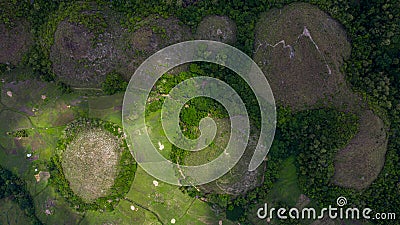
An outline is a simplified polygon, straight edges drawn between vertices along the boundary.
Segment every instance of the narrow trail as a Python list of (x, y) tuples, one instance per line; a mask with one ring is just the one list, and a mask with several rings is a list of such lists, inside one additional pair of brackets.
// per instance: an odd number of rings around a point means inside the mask
[(178, 218), (179, 220), (183, 218), (184, 216), (188, 214), (188, 212), (194, 203), (196, 199), (193, 199), (190, 204), (182, 215)]
[(140, 207), (154, 215), (161, 224), (164, 224), (158, 214), (144, 206), (126, 197), (123, 199), (125, 200)]
[(98, 91), (102, 91), (102, 89), (100, 88), (86, 88), (74, 87), (70, 87), (74, 90), (91, 90)]
[[(318, 46), (314, 40), (313, 39), (310, 32), (307, 28), (305, 25), (302, 33), (298, 35), (296, 42), (293, 44), (297, 44), (301, 37), (304, 37), (309, 38), (309, 39), (313, 44), (318, 52), (322, 57), (327, 68), (328, 74), (331, 75), (332, 73), (332, 71), (330, 67), (327, 62), (325, 55), (321, 52)], [(284, 49), (289, 48), (289, 58), (291, 59), (295, 57), (295, 54), (293, 46), (294, 45), (286, 44), (285, 40), (282, 40), (274, 44), (271, 44), (266, 41), (264, 42), (266, 43), (261, 43), (258, 39), (258, 45), (256, 49), (253, 53), (257, 53), (259, 49), (263, 46), (270, 47), (274, 48), (281, 44), (282, 44)]]

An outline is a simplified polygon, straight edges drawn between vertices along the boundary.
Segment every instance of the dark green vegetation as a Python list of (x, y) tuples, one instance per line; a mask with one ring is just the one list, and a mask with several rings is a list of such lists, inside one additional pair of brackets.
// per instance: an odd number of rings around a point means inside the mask
[(128, 84), (127, 83), (123, 78), (122, 75), (119, 74), (115, 72), (112, 72), (107, 75), (105, 80), (102, 85), (102, 90), (103, 90), (105, 94), (112, 95), (118, 93), (116, 92), (121, 92), (125, 90)]
[[(0, 221), (5, 224), (27, 224), (38, 225), (42, 224), (35, 214), (35, 207), (32, 198), (30, 194), (26, 188), (26, 183), (8, 170), (0, 166), (0, 200), (1, 202), (0, 207), (3, 213), (8, 210), (12, 210), (13, 207), (16, 207), (16, 213), (8, 215), (6, 213), (6, 219), (1, 215)], [(11, 205), (16, 202), (16, 206)]]
[[(266, 223), (255, 218), (258, 203), (272, 201), (275, 206), (292, 206), (302, 193), (308, 196), (311, 205), (322, 206), (333, 204), (338, 196), (344, 195), (352, 205), (368, 206), (379, 212), (395, 212), (400, 215), (399, 183), (400, 127), (399, 59), (400, 39), (399, 27), (400, 5), (396, 0), (350, 1), (325, 0), (321, 1), (307, 0), (343, 25), (352, 48), (350, 54), (346, 41), (324, 46), (323, 40), (336, 40), (314, 32), (312, 25), (308, 28), (323, 54), (317, 54), (311, 42), (302, 38), (295, 48), (301, 59), (312, 61), (317, 75), (327, 76), (324, 62), (334, 69), (332, 75), (343, 74), (341, 92), (327, 89), (335, 97), (326, 102), (322, 99), (314, 110), (298, 111), (304, 106), (297, 101), (293, 111), (280, 109), (277, 136), (268, 158), (262, 186), (237, 197), (198, 192), (195, 188), (185, 189), (187, 196), (174, 187), (162, 184), (158, 187), (152, 186), (152, 178), (139, 168), (130, 191), (111, 212), (87, 211), (80, 214), (53, 190), (58, 185), (48, 185), (46, 181), (35, 182), (33, 168), (45, 171), (49, 169), (50, 158), (54, 155), (58, 137), (69, 122), (85, 115), (120, 124), (121, 95), (96, 97), (104, 93), (111, 94), (123, 89), (124, 85), (119, 78), (106, 78), (113, 71), (122, 74), (126, 82), (135, 69), (147, 56), (166, 45), (189, 39), (197, 29), (215, 15), (225, 16), (236, 23), (236, 38), (232, 43), (252, 57), (258, 46), (256, 24), (264, 13), (274, 13), (279, 18), (280, 8), (294, 1), (289, 0), (269, 1), (150, 1), (97, 1), (89, 3), (62, 1), (10, 1), (0, 0), (1, 32), (8, 34), (1, 37), (0, 71), (3, 78), (0, 109), (0, 163), (25, 181), (32, 197), (36, 216), (44, 223), (97, 224), (102, 223), (139, 224), (169, 223), (172, 218), (183, 224), (216, 223), (225, 217), (224, 213), (216, 215), (208, 205), (221, 212), (227, 208), (227, 219), (245, 221), (242, 223)], [(196, 136), (196, 122), (208, 112), (208, 108), (220, 109), (216, 102), (196, 98), (181, 114), (188, 135)], [(202, 71), (223, 78), (232, 85), (236, 84), (243, 96), (251, 96), (241, 82), (228, 75), (229, 71), (217, 69), (208, 70), (206, 65), (200, 65)], [(363, 164), (351, 173), (346, 173), (354, 163), (354, 158), (380, 165), (378, 170), (363, 178), (364, 182), (354, 181), (362, 178)], [(163, 154), (182, 160), (187, 157), (181, 151), (167, 144), (161, 131), (153, 129), (165, 146)], [(155, 114), (162, 101), (154, 101), (149, 107), (150, 125), (160, 119)], [(190, 75), (169, 76), (166, 86), (171, 86)], [(256, 128), (257, 126), (257, 107), (248, 107)], [(281, 63), (287, 61), (287, 51), (275, 53)], [(368, 150), (377, 141), (381, 149), (379, 155)], [(295, 39), (303, 30), (281, 33)], [(121, 56), (120, 52), (127, 54), (126, 58), (114, 59), (102, 51)], [(380, 224), (395, 224), (397, 221), (369, 221)], [(13, 203), (3, 199), (4, 207), (13, 208)], [(334, 60), (340, 53), (346, 56), (343, 62)], [(290, 195), (280, 194), (280, 189), (290, 189)], [(256, 106), (249, 97), (247, 106)], [(347, 45), (345, 50), (337, 48), (340, 44)], [(350, 86), (357, 91), (357, 95), (351, 94)], [(104, 81), (105, 92), (98, 89)], [(360, 146), (369, 154), (360, 154)], [(193, 197), (203, 197), (207, 204)], [(52, 172), (50, 176), (57, 179), (57, 172)], [(137, 207), (137, 212), (130, 209), (131, 204)], [(287, 225), (300, 222), (287, 220)], [(303, 83), (301, 91), (309, 91)], [(56, 82), (43, 83), (34, 79)], [(341, 173), (334, 173), (334, 169), (342, 169)], [(320, 18), (311, 18), (310, 24)], [(126, 32), (128, 37), (117, 36)], [(278, 27), (276, 31), (289, 31)], [(22, 188), (17, 193), (27, 193)], [(278, 37), (270, 42), (282, 40)], [(369, 129), (377, 129), (376, 134)], [(13, 97), (7, 95), (11, 90)], [(334, 51), (325, 49), (333, 47)]]
[[(357, 131), (357, 119), (354, 115), (342, 113), (334, 110), (310, 110), (295, 114), (281, 108), (279, 116), (277, 134), (273, 145), (268, 156), (267, 165), (263, 186), (250, 191), (245, 197), (236, 199), (230, 208), (233, 210), (237, 207), (243, 208), (244, 213), (241, 216), (241, 221), (249, 220), (256, 223), (258, 219), (254, 217), (256, 211), (264, 202), (268, 202), (275, 206), (287, 206), (294, 207), (301, 192), (319, 202), (323, 205), (327, 203), (335, 202), (336, 194), (336, 188), (329, 183), (334, 174), (333, 158), (338, 150), (347, 144)], [(277, 196), (276, 191), (283, 191), (290, 196), (282, 195)], [(327, 199), (326, 192), (332, 192), (331, 198)], [(288, 165), (287, 160), (295, 161), (294, 164)], [(248, 204), (251, 202), (257, 202), (262, 204)], [(284, 190), (295, 188), (289, 192)], [(291, 184), (285, 184), (285, 182), (291, 182)], [(294, 160), (292, 156), (296, 156)]]
[[(56, 155), (52, 158), (49, 167), (52, 175), (51, 182), (56, 185), (60, 194), (64, 197), (71, 203), (71, 207), (75, 207), (79, 211), (104, 209), (105, 210), (112, 210), (129, 190), (136, 170), (136, 165), (124, 139), (122, 129), (118, 126), (110, 122), (106, 122), (96, 119), (88, 119), (82, 118), (67, 125), (63, 136), (58, 142)], [(114, 142), (106, 134), (100, 133), (102, 128), (103, 129), (120, 139)], [(85, 134), (84, 139), (79, 137)], [(79, 141), (73, 145), (74, 141)], [(82, 158), (74, 157), (78, 155)]]

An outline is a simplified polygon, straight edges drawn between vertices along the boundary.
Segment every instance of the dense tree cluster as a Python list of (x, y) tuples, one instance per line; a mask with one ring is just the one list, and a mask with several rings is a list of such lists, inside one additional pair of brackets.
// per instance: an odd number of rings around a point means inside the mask
[(106, 80), (103, 82), (102, 86), (102, 90), (108, 95), (112, 95), (118, 92), (126, 91), (125, 90), (128, 84), (123, 78), (121, 74), (115, 72), (111, 72), (106, 76)]

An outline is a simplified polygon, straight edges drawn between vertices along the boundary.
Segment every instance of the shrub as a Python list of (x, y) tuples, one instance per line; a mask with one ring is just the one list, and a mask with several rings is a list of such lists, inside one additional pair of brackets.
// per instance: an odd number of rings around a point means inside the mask
[(124, 91), (127, 87), (128, 83), (124, 80), (121, 74), (114, 72), (112, 72), (108, 74), (105, 81), (103, 82), (102, 86), (102, 90), (108, 95), (112, 95), (118, 92)]

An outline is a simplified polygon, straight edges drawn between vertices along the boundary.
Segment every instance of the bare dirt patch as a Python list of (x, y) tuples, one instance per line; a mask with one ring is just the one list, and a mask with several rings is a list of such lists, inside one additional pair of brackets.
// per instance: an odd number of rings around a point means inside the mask
[(4, 24), (0, 22), (0, 34), (1, 32), (0, 39), (0, 63), (9, 63), (13, 65), (18, 64), (21, 60), (23, 56), (29, 49), (29, 48), (33, 42), (32, 34), (30, 32), (30, 28), (28, 22), (23, 20), (15, 21), (13, 26), (10, 28)]
[(92, 128), (81, 131), (69, 145), (62, 155), (62, 164), (65, 176), (70, 183), (70, 187), (75, 193), (86, 201), (90, 202), (100, 197), (107, 196), (109, 190), (112, 186), (117, 175), (117, 165), (119, 161), (121, 149), (117, 138), (107, 131), (100, 128)]
[(208, 16), (204, 18), (198, 25), (195, 37), (197, 39), (218, 41), (230, 44), (234, 44), (236, 41), (236, 36), (237, 28), (235, 22), (228, 17), (224, 16), (211, 15), (213, 16)]

